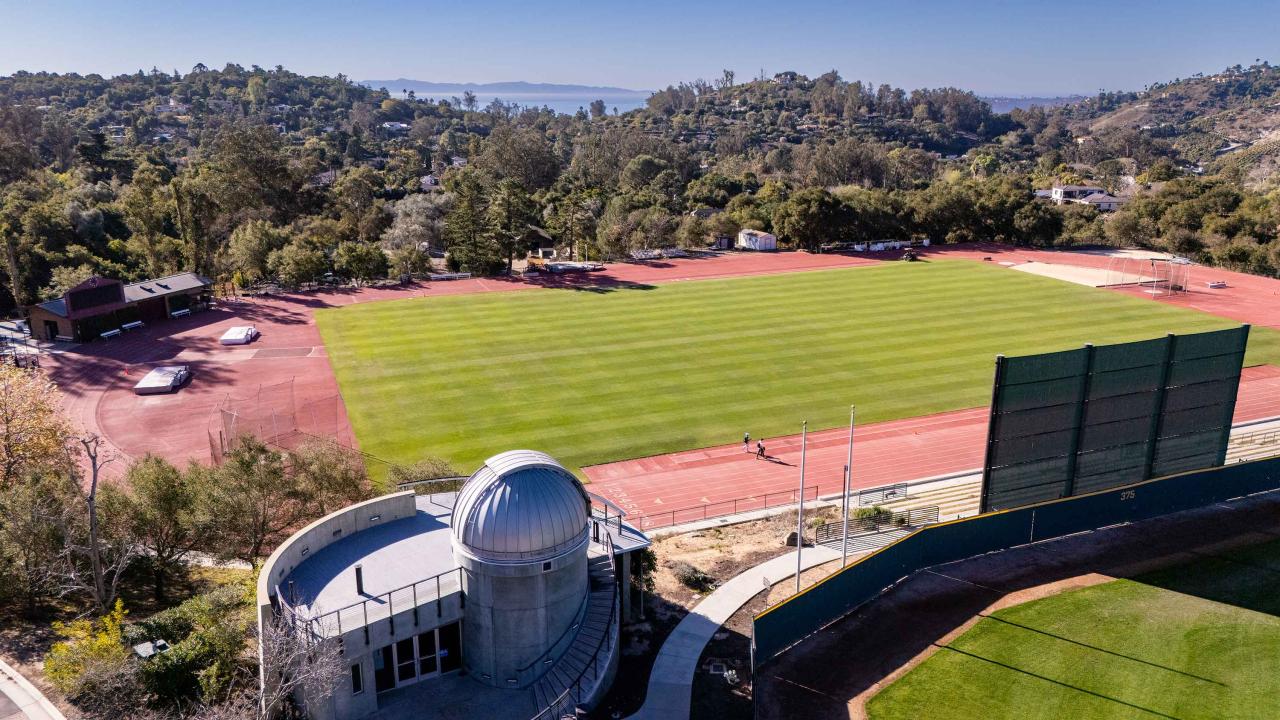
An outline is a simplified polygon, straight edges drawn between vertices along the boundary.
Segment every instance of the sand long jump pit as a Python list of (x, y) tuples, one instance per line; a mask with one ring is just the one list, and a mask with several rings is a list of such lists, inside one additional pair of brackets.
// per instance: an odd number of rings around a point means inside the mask
[(1157, 282), (1157, 278), (1151, 276), (1120, 270), (1030, 261), (1028, 262), (1009, 265), (1012, 269), (1032, 274), (1097, 288)]

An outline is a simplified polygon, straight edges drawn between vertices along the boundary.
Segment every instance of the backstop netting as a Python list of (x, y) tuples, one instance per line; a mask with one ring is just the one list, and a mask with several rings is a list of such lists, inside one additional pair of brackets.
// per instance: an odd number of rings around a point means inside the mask
[(345, 418), (345, 412), (340, 395), (332, 394), (299, 402), (294, 381), (290, 380), (278, 383), (261, 385), (251, 394), (240, 397), (225, 396), (215, 407), (208, 432), (212, 462), (219, 463), (224, 455), (233, 449), (240, 438), (250, 435), (276, 447), (292, 449), (309, 440), (319, 438), (350, 448), (356, 445)]

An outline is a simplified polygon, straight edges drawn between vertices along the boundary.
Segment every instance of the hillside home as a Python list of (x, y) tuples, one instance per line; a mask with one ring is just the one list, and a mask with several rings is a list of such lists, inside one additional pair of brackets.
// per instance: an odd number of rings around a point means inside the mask
[(1096, 193), (1105, 193), (1105, 189), (1099, 186), (1079, 185), (1054, 185), (1051, 192), (1051, 198), (1055, 204), (1061, 205), (1067, 202), (1075, 201)]

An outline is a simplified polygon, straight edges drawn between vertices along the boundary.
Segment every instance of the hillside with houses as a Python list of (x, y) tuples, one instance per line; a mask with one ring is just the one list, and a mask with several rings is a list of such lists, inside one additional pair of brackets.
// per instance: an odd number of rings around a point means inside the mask
[[(464, 96), (426, 97), (356, 84), (344, 76), (303, 76), (281, 68), (229, 66), (115, 76), (20, 72), (0, 79), (0, 229), (5, 252), (0, 305), (11, 308), (49, 300), (95, 274), (131, 282), (190, 270), (242, 288), (269, 281), (294, 286), (326, 276), (355, 282), (420, 273), (441, 264), (454, 271), (502, 274), (527, 255), (613, 260), (668, 247), (703, 248), (748, 229), (773, 234), (782, 248), (811, 249), (878, 240), (984, 241), (1041, 246), (1102, 243), (1154, 247), (1192, 256), (1202, 262), (1265, 274), (1280, 272), (1280, 208), (1274, 176), (1277, 70), (1264, 63), (1126, 93), (1107, 93), (1058, 107), (1018, 107), (1000, 114), (975, 94), (957, 88), (905, 89), (825, 73), (815, 78), (787, 71), (740, 81), (732, 72), (655, 91), (642, 108), (617, 115), (601, 99), (574, 114)], [(1053, 188), (1086, 188), (1054, 198)]]

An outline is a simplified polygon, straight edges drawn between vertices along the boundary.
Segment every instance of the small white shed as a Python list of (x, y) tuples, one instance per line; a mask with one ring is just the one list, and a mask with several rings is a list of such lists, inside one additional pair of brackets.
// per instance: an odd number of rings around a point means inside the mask
[(777, 240), (774, 235), (760, 231), (749, 229), (743, 229), (738, 233), (736, 245), (737, 249), (743, 249), (759, 251), (777, 251)]

